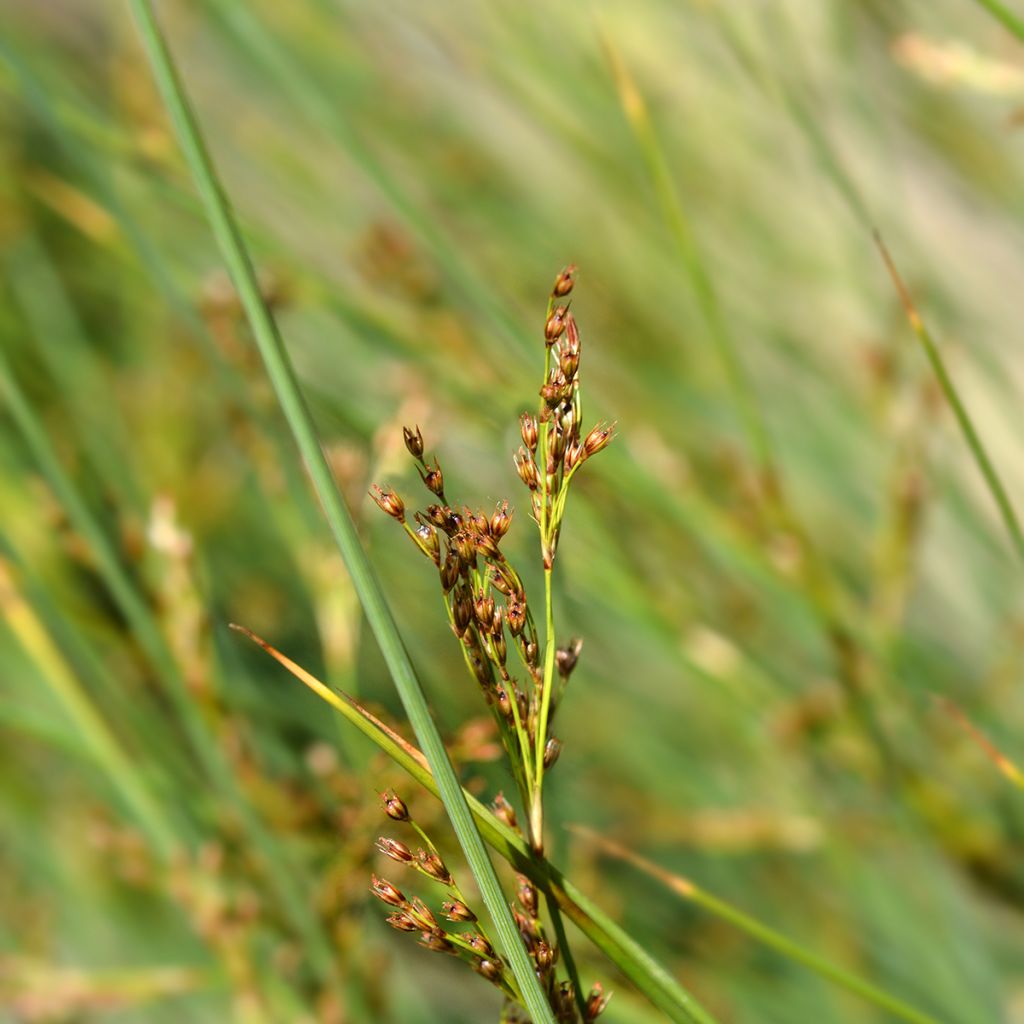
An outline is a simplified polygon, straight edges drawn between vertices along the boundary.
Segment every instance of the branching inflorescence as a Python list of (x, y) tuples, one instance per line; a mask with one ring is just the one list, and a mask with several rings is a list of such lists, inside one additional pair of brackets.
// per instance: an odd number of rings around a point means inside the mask
[[(575, 266), (560, 272), (551, 291), (543, 328), (545, 363), (538, 413), (520, 416), (522, 444), (514, 456), (515, 467), (530, 496), (531, 516), (539, 528), (545, 590), (543, 636), (539, 630), (521, 577), (499, 548), (512, 522), (510, 502), (500, 501), (490, 516), (464, 505), (457, 511), (446, 495), (443, 472), (437, 458), (427, 459), (421, 429), (403, 428), (404, 440), (425, 486), (435, 500), (408, 518), (403, 499), (390, 488), (373, 487), (372, 495), (378, 506), (401, 525), (420, 551), (436, 565), (446, 613), (468, 667), (494, 717), (526, 817), (525, 835), (538, 858), (543, 852), (543, 780), (561, 753), (561, 743), (550, 728), (582, 648), (579, 639), (557, 647), (554, 629), (552, 575), (570, 483), (581, 465), (611, 442), (613, 426), (599, 425), (581, 436), (580, 335), (566, 300), (574, 286)], [(515, 915), (524, 944), (533, 959), (558, 1021), (594, 1021), (608, 1000), (598, 985), (584, 1000), (553, 901), (547, 901), (555, 936), (547, 938), (540, 916), (537, 890), (520, 876)], [(510, 974), (484, 934), (465, 935), (443, 928), (419, 900), (408, 900), (393, 884), (374, 878), (372, 892), (395, 909), (388, 922), (400, 930), (419, 932), (423, 946), (460, 956), (505, 992), (509, 1021), (520, 998)], [(400, 841), (382, 838), (377, 847), (391, 859), (408, 865), (448, 887), (453, 898), (444, 905), (443, 915), (449, 923), (477, 921), (426, 834), (410, 818), (403, 802), (392, 794), (384, 798), (389, 817), (410, 824), (426, 845), (415, 853)], [(509, 826), (519, 829), (513, 806), (499, 793), (494, 810)], [(555, 972), (561, 946), (570, 980), (559, 982)]]

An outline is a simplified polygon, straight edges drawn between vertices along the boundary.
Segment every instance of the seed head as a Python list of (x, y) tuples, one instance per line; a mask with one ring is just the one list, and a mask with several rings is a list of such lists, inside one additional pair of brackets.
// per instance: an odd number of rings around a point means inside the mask
[(414, 897), (407, 909), (410, 914), (416, 921), (422, 929), (434, 932), (439, 930), (434, 916), (427, 906), (418, 898)]
[(408, 821), (410, 817), (406, 804), (392, 791), (388, 791), (381, 794), (381, 798), (384, 806), (385, 813), (394, 820), (399, 821)]
[(405, 506), (400, 496), (390, 488), (382, 488), (375, 484), (370, 491), (371, 496), (381, 510), (399, 522), (405, 522), (404, 512)]
[(548, 770), (554, 765), (560, 755), (562, 747), (561, 741), (554, 737), (550, 737), (545, 745), (543, 756), (543, 767)]
[(422, 850), (417, 851), (416, 858), (418, 866), (423, 872), (445, 885), (450, 885), (452, 881), (452, 876), (439, 856), (435, 852)]
[(453, 900), (442, 903), (442, 913), (448, 921), (455, 922), (472, 922), (477, 920), (476, 915), (462, 902), (458, 900)]
[(612, 439), (615, 425), (613, 424), (607, 427), (596, 426), (590, 432), (583, 441), (583, 445), (584, 453), (583, 458), (589, 458), (606, 447)]
[(449, 592), (455, 586), (459, 579), (460, 575), (461, 563), (459, 558), (453, 550), (449, 549), (443, 562), (440, 567), (440, 577), (442, 586), (445, 593)]
[(452, 545), (458, 556), (462, 564), (468, 568), (474, 566), (476, 555), (476, 544), (472, 535), (466, 530), (461, 530), (452, 535)]
[(492, 805), (494, 811), (496, 815), (504, 824), (513, 829), (517, 829), (517, 821), (514, 809), (503, 793), (499, 792), (496, 797)]
[(386, 918), (387, 923), (398, 930), (407, 932), (420, 930), (419, 926), (406, 911), (399, 911)]
[(380, 899), (387, 904), (397, 907), (403, 908), (407, 905), (407, 901), (401, 891), (387, 880), (381, 879), (374, 875), (371, 878), (371, 891)]
[(412, 456), (418, 460), (422, 460), (424, 445), (422, 434), (418, 425), (414, 429), (403, 426), (403, 436), (406, 447)]
[(491, 628), (495, 609), (494, 599), (489, 596), (484, 596), (482, 593), (474, 598), (474, 613), (478, 624), (481, 630), (485, 632), (489, 632)]
[(403, 863), (410, 863), (413, 859), (413, 853), (405, 844), (397, 840), (386, 837), (379, 837), (376, 843), (376, 847), (379, 851), (393, 860)]
[(473, 617), (473, 605), (467, 593), (460, 593), (455, 598), (452, 605), (453, 623), (456, 634), (461, 638), (466, 631)]
[(523, 412), (520, 417), (521, 435), (525, 446), (531, 453), (535, 453), (539, 439), (538, 430), (538, 425), (536, 417), (528, 413)]
[(421, 515), (418, 511), (415, 515), (417, 523), (415, 534), (430, 558), (434, 561), (435, 565), (439, 565), (440, 557), (440, 544), (437, 531), (433, 526), (423, 520)]
[(500, 540), (509, 530), (511, 523), (512, 514), (509, 510), (509, 506), (507, 501), (503, 501), (498, 503), (488, 525), (490, 534), (495, 540)]
[(577, 268), (575, 264), (570, 264), (560, 272), (554, 283), (551, 293), (553, 297), (560, 298), (567, 296), (572, 291), (575, 281), (575, 275)]
[(518, 474), (525, 485), (532, 491), (536, 491), (539, 486), (539, 479), (537, 467), (531, 454), (521, 447), (514, 456), (514, 461)]
[(492, 945), (483, 935), (477, 934), (472, 934), (465, 937), (467, 942), (474, 951), (483, 957), (488, 958), (494, 957), (495, 952)]
[(568, 308), (564, 306), (558, 306), (551, 314), (546, 322), (544, 330), (545, 338), (549, 346), (552, 344), (561, 336), (565, 329), (566, 314), (568, 313)]
[(518, 901), (525, 911), (532, 917), (537, 917), (538, 901), (538, 895), (536, 889), (529, 879), (524, 876), (520, 875), (517, 878), (517, 889), (516, 893)]
[(490, 959), (481, 959), (472, 964), (473, 970), (496, 985), (500, 985), (503, 974), (503, 970), (499, 961)]
[(611, 997), (611, 993), (605, 994), (600, 983), (596, 983), (589, 994), (585, 1008), (586, 1012), (586, 1020), (587, 1024), (597, 1019), (606, 1008)]
[(449, 940), (445, 937), (444, 933), (440, 933), (430, 930), (424, 930), (419, 941), (419, 945), (429, 950), (439, 952), (454, 952), (455, 948)]
[(538, 942), (534, 951), (533, 955), (538, 968), (542, 971), (547, 971), (554, 965), (555, 959), (555, 953), (550, 945), (542, 940)]
[(423, 462), (423, 468), (418, 470), (420, 477), (429, 490), (443, 500), (444, 494), (443, 476), (440, 465), (435, 457), (433, 468)]
[(568, 680), (576, 665), (584, 642), (578, 638), (574, 638), (564, 647), (558, 648), (556, 652), (556, 663), (559, 674), (564, 679)]

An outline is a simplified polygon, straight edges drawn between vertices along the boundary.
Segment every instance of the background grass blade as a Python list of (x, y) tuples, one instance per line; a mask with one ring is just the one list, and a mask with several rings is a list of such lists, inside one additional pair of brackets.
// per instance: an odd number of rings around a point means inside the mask
[(131, 6), (158, 85), (234, 283), (238, 291), (268, 373), (365, 612), (392, 675), (410, 721), (434, 773), (448, 815), (495, 926), (499, 940), (535, 1024), (553, 1024), (553, 1016), (524, 949), (494, 869), (488, 857), (390, 611), (360, 543), (350, 515), (337, 490), (276, 325), (266, 306), (250, 259), (218, 179), (150, 4), (144, 0), (132, 0)]

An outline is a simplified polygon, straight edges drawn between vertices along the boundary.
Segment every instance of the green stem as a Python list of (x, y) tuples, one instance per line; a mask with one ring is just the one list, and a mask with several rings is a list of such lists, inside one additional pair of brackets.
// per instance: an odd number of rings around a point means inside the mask
[(556, 650), (554, 628), (552, 582), (553, 572), (552, 568), (545, 568), (545, 620), (546, 628), (544, 670), (535, 746), (536, 783), (534, 788), (532, 813), (534, 846), (537, 851), (543, 850), (543, 813), (542, 794), (544, 771), (544, 755), (553, 683)]
[(553, 1014), (540, 986), (470, 811), (383, 593), (359, 541), (353, 520), (337, 489), (280, 334), (261, 293), (255, 270), (191, 109), (171, 55), (155, 17), (150, 0), (129, 0), (152, 71), (239, 296), (267, 371), (365, 613), (392, 676), (406, 712), (431, 767), (446, 810), (493, 922), (501, 947), (523, 994), (524, 1002), (536, 1024), (554, 1024)]

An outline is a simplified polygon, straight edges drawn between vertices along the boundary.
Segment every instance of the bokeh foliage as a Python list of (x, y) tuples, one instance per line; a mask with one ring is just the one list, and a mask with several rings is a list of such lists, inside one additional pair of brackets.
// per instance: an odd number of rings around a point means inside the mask
[[(511, 462), (519, 410), (534, 406), (542, 309), (552, 275), (569, 259), (582, 265), (574, 307), (586, 345), (586, 414), (618, 419), (619, 439), (579, 482), (562, 540), (558, 614), (586, 643), (559, 726), (566, 747), (550, 785), (548, 819), (595, 827), (948, 1022), (986, 1022), (1022, 1014), (1020, 798), (933, 697), (948, 697), (1011, 756), (1023, 737), (1021, 568), (904, 317), (869, 230), (885, 235), (1017, 505), (1024, 502), (1024, 461), (1014, 423), (1022, 385), (1015, 346), (1021, 273), (1021, 50), (998, 22), (969, 2), (484, 4), (201, 1), (160, 10), (331, 456), (443, 726), (484, 796), (506, 784), (465, 721), (481, 713), (421, 561), (365, 496), (371, 480), (417, 488), (399, 425), (418, 421), (465, 501), (521, 505), (508, 545), (537, 583), (536, 544)], [(380, 789), (400, 779), (370, 748), (225, 627), (240, 620), (321, 676), (397, 716), (399, 708), (256, 358), (123, 8), (67, 1), (3, 9), (0, 228), (3, 237), (0, 636), (5, 671), (0, 690), (0, 993), (18, 1020), (487, 1020), (493, 993), (386, 931), (366, 892)], [(555, 830), (552, 855), (726, 1022), (886, 1020), (571, 833)], [(764, 425), (788, 515), (777, 517), (715, 339), (726, 331)], [(656, 1019), (595, 956), (583, 971), (618, 988), (610, 1020)], [(658, 154), (623, 108), (619, 62), (646, 103)], [(686, 224), (686, 245), (657, 174), (660, 158)]]

